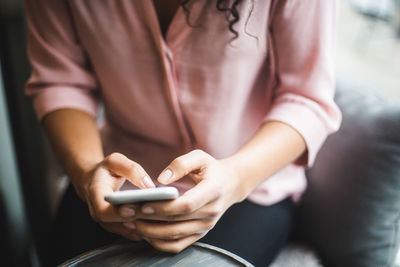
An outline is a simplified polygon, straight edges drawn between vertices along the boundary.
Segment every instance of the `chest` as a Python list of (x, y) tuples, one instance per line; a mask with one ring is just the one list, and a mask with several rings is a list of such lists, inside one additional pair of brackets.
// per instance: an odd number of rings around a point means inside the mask
[[(124, 67), (128, 69), (139, 62), (151, 66), (160, 62), (160, 53), (163, 49), (160, 33), (164, 33), (165, 44), (173, 54), (178, 53), (179, 64), (193, 64), (216, 67), (225, 60), (233, 60), (238, 63), (242, 57), (246, 60), (264, 58), (267, 50), (266, 42), (267, 24), (269, 9), (269, 0), (261, 1), (255, 1), (253, 7), (250, 1), (245, 1), (239, 10), (240, 19), (233, 27), (238, 33), (238, 39), (232, 40), (233, 35), (229, 28), (229, 24), (224, 13), (216, 9), (217, 0), (202, 0), (192, 1), (188, 3), (189, 17), (180, 7), (180, 1), (174, 0), (148, 0), (122, 1), (106, 0), (102, 1), (94, 0), (83, 1), (77, 0), (71, 0), (71, 8), (79, 39), (91, 60), (100, 62), (92, 62), (94, 66), (102, 66), (118, 70)], [(104, 64), (104, 61), (112, 61), (116, 64)], [(165, 36), (168, 28), (169, 40)]]

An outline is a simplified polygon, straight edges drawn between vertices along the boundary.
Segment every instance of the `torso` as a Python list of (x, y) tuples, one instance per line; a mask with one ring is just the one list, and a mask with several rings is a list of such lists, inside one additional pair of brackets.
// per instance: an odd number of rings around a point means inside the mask
[[(217, 0), (203, 1), (192, 1), (190, 8), (192, 24), (200, 27), (189, 27), (184, 12), (178, 12), (174, 18), (168, 42), (161, 42), (154, 15), (156, 10), (171, 20), (179, 6), (177, 0), (107, 1), (89, 0), (85, 1), (77, 0), (62, 1), (42, 0), (55, 6), (46, 10), (55, 19), (53, 27), (46, 27), (45, 37), (57, 50), (39, 51), (39, 57), (31, 86), (42, 82), (44, 90), (55, 91), (58, 98), (67, 96), (72, 106), (95, 112), (96, 101), (90, 97), (97, 91), (103, 101), (105, 109), (105, 124), (101, 131), (105, 154), (117, 151), (139, 162), (151, 177), (156, 177), (170, 161), (193, 147), (203, 149), (216, 158), (222, 158), (232, 155), (250, 138), (263, 122), (265, 115), (272, 107), (272, 101), (278, 96), (270, 81), (275, 78), (268, 56), (275, 52), (267, 38), (271, 31), (269, 21), (271, 0), (257, 0), (253, 11), (250, 17), (248, 11), (252, 9), (252, 1), (243, 1), (240, 10), (241, 19), (234, 27), (239, 33), (238, 38), (231, 42), (232, 34), (229, 30), (225, 16), (215, 9)], [(298, 42), (302, 49), (290, 52), (285, 59), (293, 62), (293, 66), (286, 65), (286, 79), (292, 81), (290, 89), (294, 87), (293, 83), (299, 78), (295, 72), (304, 67), (303, 60), (312, 57), (320, 64), (321, 72), (310, 80), (304, 80), (307, 85), (316, 86), (322, 84), (327, 86), (327, 94), (309, 88), (307, 92), (323, 100), (328, 106), (329, 86), (332, 78), (325, 66), (331, 59), (329, 50), (314, 51), (310, 45), (329, 42), (330, 28), (323, 23), (325, 34), (317, 38), (308, 31), (304, 38), (302, 32), (290, 32), (291, 36), (285, 36)], [(251, 195), (259, 203), (272, 203), (287, 192), (301, 193), (306, 182), (303, 167), (293, 165), (278, 173)], [(328, 8), (334, 1), (317, 1), (326, 9), (314, 22), (324, 22), (324, 13), (329, 14)], [(288, 9), (278, 10), (287, 14), (297, 14), (297, 5), (288, 5)], [(56, 99), (46, 98), (39, 108), (51, 107)], [(303, 9), (300, 18), (278, 17), (292, 23), (308, 14)], [(53, 90), (45, 86), (56, 81), (61, 85), (60, 89)], [(37, 23), (47, 23), (48, 19), (37, 17)], [(289, 45), (281, 41), (276, 44), (283, 49)], [(33, 45), (44, 38), (33, 31), (38, 39)], [(168, 8), (162, 6), (163, 2), (168, 2)], [(319, 34), (317, 26), (313, 34)], [(29, 92), (36, 93), (36, 87)], [(57, 95), (65, 90), (67, 94)]]
[(181, 1), (182, 0), (168, 0), (170, 1), (164, 0), (153, 0), (154, 5), (158, 18), (162, 34), (165, 38), (168, 28), (176, 12), (180, 5)]

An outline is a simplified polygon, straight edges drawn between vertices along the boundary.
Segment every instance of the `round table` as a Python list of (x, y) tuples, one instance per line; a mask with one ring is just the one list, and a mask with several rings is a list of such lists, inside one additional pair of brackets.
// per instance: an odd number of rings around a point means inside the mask
[(212, 266), (254, 266), (241, 258), (225, 250), (206, 244), (198, 242), (189, 247), (177, 254), (173, 254), (159, 251), (153, 248), (148, 244), (144, 242), (128, 242), (115, 244), (88, 252), (74, 258), (60, 265), (61, 266), (122, 266), (183, 266), (197, 267)]

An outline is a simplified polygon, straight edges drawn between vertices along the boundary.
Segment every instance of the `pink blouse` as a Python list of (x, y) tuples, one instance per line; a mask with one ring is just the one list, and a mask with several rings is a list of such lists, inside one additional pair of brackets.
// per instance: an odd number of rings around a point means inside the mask
[[(333, 100), (334, 90), (333, 60), (336, 1), (306, 0), (275, 1), (271, 0), (244, 1), (239, 7), (240, 21), (233, 27), (240, 35), (234, 41), (224, 14), (216, 10), (216, 0), (194, 0), (190, 2), (189, 26), (184, 10), (180, 7), (163, 39), (152, 0), (26, 0), (26, 11), (29, 34), (28, 52), (33, 72), (26, 86), (26, 93), (32, 97), (39, 119), (56, 109), (71, 108), (82, 110), (96, 117), (100, 100), (104, 104), (105, 118), (101, 131), (105, 153), (120, 152), (142, 165), (151, 177), (156, 177), (167, 164), (176, 157), (198, 147), (217, 158), (229, 157), (254, 134), (263, 122), (280, 121), (293, 127), (304, 137), (308, 150), (301, 160), (284, 168), (255, 189), (248, 198), (252, 201), (267, 206), (290, 196), (297, 199), (307, 186), (303, 168), (312, 164), (318, 151), (328, 134), (338, 129), (342, 117)], [(182, 191), (192, 186), (191, 181), (184, 180), (176, 184)]]

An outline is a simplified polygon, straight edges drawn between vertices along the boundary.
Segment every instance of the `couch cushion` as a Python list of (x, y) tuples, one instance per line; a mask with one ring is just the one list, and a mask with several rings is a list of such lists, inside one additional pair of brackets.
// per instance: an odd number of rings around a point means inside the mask
[(349, 84), (339, 83), (336, 100), (343, 113), (343, 122), (339, 131), (329, 137), (317, 157), (314, 167), (308, 171), (309, 185), (299, 209), (298, 226), (301, 234), (308, 242), (316, 248), (325, 266), (361, 266), (365, 267), (392, 266), (398, 248), (399, 234), (400, 204), (400, 103), (383, 99), (373, 92), (360, 87)]
[(280, 252), (277, 256), (275, 260), (271, 263), (269, 267), (296, 267), (294, 266), (301, 267), (323, 267), (320, 262), (320, 260), (313, 249), (308, 247), (301, 244), (292, 243), (285, 246)]

